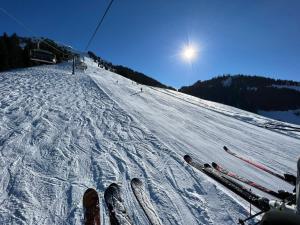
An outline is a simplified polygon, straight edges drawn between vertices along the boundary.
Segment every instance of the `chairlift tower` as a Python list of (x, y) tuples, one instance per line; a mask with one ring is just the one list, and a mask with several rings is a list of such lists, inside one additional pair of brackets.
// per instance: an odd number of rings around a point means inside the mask
[(72, 70), (72, 74), (75, 75), (75, 55), (73, 55), (72, 59), (73, 57)]

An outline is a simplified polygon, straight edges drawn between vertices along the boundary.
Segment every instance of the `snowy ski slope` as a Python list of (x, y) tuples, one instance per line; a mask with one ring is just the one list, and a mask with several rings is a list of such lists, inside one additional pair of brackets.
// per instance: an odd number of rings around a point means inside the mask
[(227, 106), (195, 98), (172, 91), (138, 85), (123, 77), (99, 68), (87, 57), (88, 70), (72, 76), (70, 64), (43, 66), (0, 73), (0, 224), (83, 224), (82, 195), (89, 186), (98, 190), (101, 201), (101, 222), (108, 225), (109, 221), (103, 199), (104, 190), (113, 182), (121, 183), (128, 212), (135, 224), (148, 224), (147, 219), (134, 197), (130, 187), (130, 179), (137, 177), (144, 181), (148, 194), (154, 205), (163, 224), (235, 224), (238, 218), (246, 216), (248, 204), (204, 175), (194, 170), (183, 161), (182, 156), (188, 154), (208, 162), (215, 161), (231, 170), (252, 179), (269, 188), (293, 190), (291, 186), (236, 159), (225, 153), (221, 148), (225, 145), (240, 153), (269, 166), (279, 172), (295, 172), (297, 158), (300, 154), (300, 140), (297, 132), (285, 132), (281, 133), (264, 128), (260, 125), (271, 120)]

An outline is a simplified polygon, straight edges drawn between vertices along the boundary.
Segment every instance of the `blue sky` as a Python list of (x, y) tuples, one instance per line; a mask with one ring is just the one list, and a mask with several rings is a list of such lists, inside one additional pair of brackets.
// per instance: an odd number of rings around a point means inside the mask
[[(115, 64), (121, 64), (144, 73), (164, 83), (178, 88), (184, 85), (189, 85), (199, 80), (205, 80), (217, 75), (230, 73), (235, 74), (239, 73), (254, 75), (262, 75), (276, 78), (296, 80), (300, 81), (300, 0), (294, 0), (205, 0), (115, 0), (110, 11), (89, 49)], [(9, 12), (21, 21), (35, 33), (30, 33), (0, 11), (0, 32), (16, 33), (22, 36), (44, 36), (83, 50), (110, 0), (75, 0), (71, 1), (3, 0), (0, 6)], [(198, 58), (191, 64), (183, 61), (179, 55), (181, 49), (188, 41), (198, 46), (199, 52)]]

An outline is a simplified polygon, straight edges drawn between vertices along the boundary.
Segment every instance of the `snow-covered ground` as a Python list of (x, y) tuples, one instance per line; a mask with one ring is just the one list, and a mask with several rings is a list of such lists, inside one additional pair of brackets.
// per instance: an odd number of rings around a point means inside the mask
[(130, 186), (130, 180), (136, 176), (145, 182), (147, 192), (154, 205), (163, 224), (236, 224), (237, 218), (246, 216), (248, 204), (206, 176), (193, 169), (182, 160), (183, 155), (188, 154), (207, 162), (214, 161), (269, 188), (293, 190), (291, 186), (232, 157), (221, 150), (224, 144), (236, 151), (273, 168), (276, 172), (287, 172), (296, 173), (296, 161), (300, 153), (300, 145), (299, 132), (271, 130), (265, 124), (280, 123), (260, 116), (220, 104), (202, 100), (173, 91), (139, 85), (125, 78), (99, 68), (87, 58), (88, 70), (71, 76), (71, 69), (69, 64), (36, 67), (0, 73), (0, 224), (83, 224), (82, 194), (89, 187), (94, 187), (98, 191), (101, 201), (101, 216), (102, 224), (109, 224), (108, 214), (103, 200), (104, 189), (113, 181), (121, 184), (128, 212), (135, 224), (148, 224), (145, 216), (133, 196)]
[[(261, 115), (275, 119), (281, 121), (285, 121), (294, 124), (300, 125), (300, 109), (296, 110), (280, 111), (266, 111), (260, 110), (258, 113)], [(300, 133), (300, 130), (299, 131)]]
[(281, 88), (292, 89), (293, 90), (300, 91), (300, 86), (294, 85), (272, 85), (272, 87)]

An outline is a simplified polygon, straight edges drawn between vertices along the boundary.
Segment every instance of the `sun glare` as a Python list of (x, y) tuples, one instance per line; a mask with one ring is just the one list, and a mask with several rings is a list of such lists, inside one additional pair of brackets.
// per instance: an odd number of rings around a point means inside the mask
[(197, 56), (198, 52), (196, 47), (191, 45), (189, 45), (185, 46), (182, 50), (182, 54), (181, 52), (182, 58), (186, 61), (191, 62), (197, 58)]

